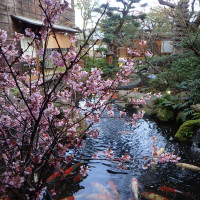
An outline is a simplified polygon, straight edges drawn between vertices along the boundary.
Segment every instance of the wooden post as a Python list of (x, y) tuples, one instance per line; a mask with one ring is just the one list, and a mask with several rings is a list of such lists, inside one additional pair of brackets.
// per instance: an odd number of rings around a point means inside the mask
[[(36, 70), (38, 73), (40, 71), (39, 62), (39, 55), (36, 53)], [(38, 47), (36, 41), (35, 42), (35, 53), (36, 51), (37, 53)]]

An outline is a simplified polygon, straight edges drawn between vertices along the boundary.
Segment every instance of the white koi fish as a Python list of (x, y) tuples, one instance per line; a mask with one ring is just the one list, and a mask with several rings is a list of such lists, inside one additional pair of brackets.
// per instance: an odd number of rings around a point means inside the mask
[(183, 169), (188, 169), (196, 171), (200, 171), (200, 167), (193, 165), (185, 163), (176, 163), (176, 166), (181, 167)]
[(99, 192), (109, 199), (109, 198), (112, 199), (113, 199), (113, 197), (111, 193), (102, 185), (99, 183), (95, 182), (94, 184), (93, 182), (93, 185), (98, 192)]
[(138, 200), (138, 192), (139, 186), (138, 182), (136, 178), (132, 178), (131, 185), (132, 191), (136, 200)]
[(157, 150), (157, 156), (160, 157), (161, 155), (165, 150), (165, 148), (160, 148), (158, 152)]
[[(161, 155), (165, 150), (165, 148), (160, 148), (157, 152), (157, 157), (160, 157)], [(153, 158), (154, 161), (156, 161), (156, 158)]]
[(106, 196), (103, 194), (90, 194), (92, 195), (88, 195), (87, 198), (87, 199), (96, 200), (111, 200), (113, 199)]
[(120, 198), (120, 196), (115, 185), (112, 181), (107, 182), (109, 183), (109, 185), (113, 192), (116, 198), (116, 200), (119, 200)]

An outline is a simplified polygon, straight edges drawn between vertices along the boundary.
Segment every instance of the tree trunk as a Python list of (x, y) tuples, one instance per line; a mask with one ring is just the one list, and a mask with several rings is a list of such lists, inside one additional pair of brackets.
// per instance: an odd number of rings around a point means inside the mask
[(118, 65), (118, 47), (117, 42), (118, 41), (114, 40), (113, 45), (113, 53), (114, 53), (113, 57), (113, 61), (114, 67), (116, 67), (117, 69)]

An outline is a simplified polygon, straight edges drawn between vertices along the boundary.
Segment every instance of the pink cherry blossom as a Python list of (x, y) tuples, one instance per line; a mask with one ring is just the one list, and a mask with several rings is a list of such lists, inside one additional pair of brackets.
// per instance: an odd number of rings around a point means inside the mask
[(142, 41), (138, 44), (142, 45), (146, 45), (147, 43), (148, 42), (144, 40), (140, 40)]
[(25, 31), (26, 35), (32, 38), (33, 40), (35, 38), (35, 34), (30, 28), (26, 28)]
[(3, 30), (0, 30), (0, 44), (6, 43), (5, 42), (7, 39), (7, 32)]
[(53, 1), (51, 0), (44, 0), (44, 3), (48, 6), (52, 6), (53, 5)]
[(144, 53), (146, 54), (145, 55), (149, 57), (152, 57), (153, 55), (153, 53), (151, 53), (148, 51)]

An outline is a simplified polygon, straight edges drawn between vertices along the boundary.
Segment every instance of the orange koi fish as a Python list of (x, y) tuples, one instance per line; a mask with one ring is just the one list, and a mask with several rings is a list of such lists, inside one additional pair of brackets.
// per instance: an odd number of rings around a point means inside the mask
[(131, 185), (132, 191), (136, 200), (138, 200), (138, 192), (139, 186), (138, 182), (136, 178), (132, 178)]
[(118, 98), (118, 93), (114, 93), (112, 96), (112, 98)]
[(87, 198), (87, 199), (96, 200), (113, 200), (113, 199), (102, 194), (90, 194), (92, 195), (88, 195)]
[(150, 200), (170, 200), (160, 195), (154, 193), (148, 192), (142, 192), (141, 194), (145, 199)]
[(109, 198), (112, 199), (113, 199), (113, 197), (110, 193), (104, 186), (99, 183), (95, 182), (94, 184), (93, 182), (93, 186), (97, 189), (96, 190), (102, 194), (109, 199)]
[(176, 189), (168, 187), (159, 187), (159, 191), (160, 190), (164, 192), (167, 192), (177, 194), (182, 194), (187, 196), (191, 196), (191, 194), (187, 193), (185, 193)]
[(113, 192), (116, 198), (116, 200), (119, 200), (120, 198), (120, 196), (117, 189), (115, 185), (112, 181), (107, 182), (109, 183), (109, 185)]

